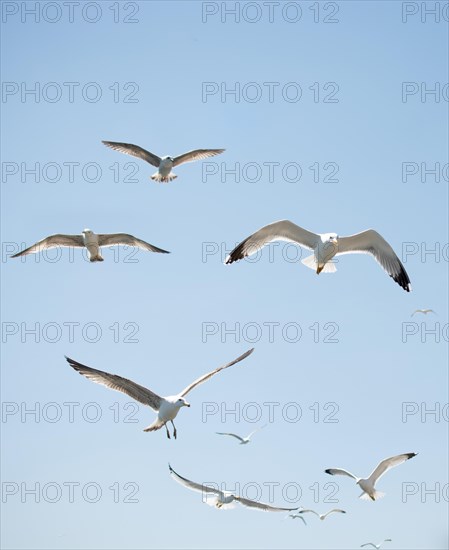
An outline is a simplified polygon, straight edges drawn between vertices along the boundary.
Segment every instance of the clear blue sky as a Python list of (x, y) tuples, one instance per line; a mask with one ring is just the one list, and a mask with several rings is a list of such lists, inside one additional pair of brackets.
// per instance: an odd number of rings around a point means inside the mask
[[(448, 274), (447, 190), (447, 24), (421, 12), (421, 3), (381, 2), (301, 3), (301, 19), (295, 9), (238, 3), (240, 23), (215, 2), (105, 2), (60, 9), (41, 2), (38, 22), (16, 2), (3, 2), (2, 43), (2, 404), (2, 547), (10, 549), (278, 548), (345, 549), (391, 537), (391, 549), (447, 548), (448, 466), (447, 286)], [(414, 290), (408, 295), (367, 256), (344, 256), (335, 274), (316, 275), (297, 261), (285, 261), (293, 247), (267, 248), (257, 261), (223, 266), (224, 252), (265, 224), (286, 218), (310, 230), (348, 235), (371, 227), (383, 234), (404, 262)], [(197, 377), (255, 346), (254, 355), (191, 393), (192, 408), (182, 410), (177, 420), (178, 440), (167, 440), (164, 431), (147, 434), (142, 431), (156, 416), (150, 409), (125, 407), (131, 399), (85, 380), (67, 366), (65, 354), (91, 366), (128, 377), (165, 396), (180, 390)], [(167, 256), (138, 252), (132, 259), (106, 248), (103, 263), (89, 264), (80, 251), (15, 260), (7, 256), (53, 233), (80, 233), (86, 226), (99, 233), (128, 232), (172, 252)], [(215, 482), (278, 506), (289, 506), (299, 487), (303, 495), (292, 504), (324, 512), (336, 506), (347, 510), (346, 515), (307, 519), (308, 525), (239, 507), (231, 511), (216, 511), (168, 477), (168, 461), (180, 474), (199, 482)], [(166, 186), (150, 181), (154, 167), (103, 147), (101, 140), (136, 143), (159, 155), (177, 155), (194, 148), (227, 148), (209, 164), (198, 162), (177, 167), (177, 180)], [(377, 486), (387, 497), (374, 503), (358, 500), (360, 491), (349, 478), (327, 476), (324, 469), (339, 466), (365, 477), (383, 457), (414, 451), (419, 456), (385, 475)], [(268, 423), (249, 445), (240, 447), (215, 431), (233, 431), (242, 435)], [(410, 317), (416, 308), (432, 308), (438, 315)], [(40, 503), (24, 490), (39, 484)], [(443, 175), (420, 176), (437, 163)], [(266, 403), (278, 403), (270, 419)], [(134, 413), (137, 423), (124, 422), (125, 415)], [(24, 94), (38, 83), (38, 95)], [(24, 414), (38, 403), (36, 416)], [(38, 163), (39, 178), (29, 171)]]

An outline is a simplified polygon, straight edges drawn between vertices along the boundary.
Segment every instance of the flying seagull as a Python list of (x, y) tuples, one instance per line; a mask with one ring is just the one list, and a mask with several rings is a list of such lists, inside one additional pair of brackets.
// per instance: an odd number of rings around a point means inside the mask
[(89, 258), (91, 262), (104, 261), (99, 248), (103, 246), (107, 247), (118, 245), (136, 246), (148, 251), (160, 253), (170, 253), (167, 251), (159, 248), (135, 237), (131, 235), (123, 233), (111, 234), (96, 234), (89, 229), (84, 229), (81, 235), (72, 235), (56, 234), (45, 238), (26, 249), (12, 256), (14, 258), (25, 255), (38, 253), (46, 249), (58, 247), (76, 247), (81, 248), (86, 247), (89, 253)]
[[(235, 503), (239, 503), (245, 506), (259, 510), (273, 512), (288, 512), (297, 510), (297, 508), (286, 508), (276, 507), (266, 504), (241, 497), (227, 491), (220, 491), (220, 490), (207, 485), (205, 485), (191, 481), (177, 474), (169, 463), (169, 470), (172, 477), (180, 484), (192, 490), (201, 492), (206, 498), (206, 503), (219, 509), (233, 508)], [(206, 497), (212, 495), (211, 500)]]
[(290, 514), (283, 519), (285, 519), (289, 518), (294, 519), (301, 519), (306, 526), (307, 524), (304, 518), (301, 514), (302, 513), (298, 513), (296, 514)]
[(377, 480), (390, 469), (414, 457), (418, 453), (406, 453), (382, 460), (367, 479), (362, 479), (343, 469), (326, 469), (325, 472), (331, 475), (344, 475), (353, 478), (363, 491), (359, 498), (367, 500), (369, 498), (374, 501), (379, 498), (383, 497), (385, 494), (375, 490), (374, 486)]
[(263, 426), (253, 431), (247, 436), (243, 438), (236, 434), (232, 433), (215, 432), (219, 435), (224, 435), (233, 437), (239, 440), (241, 445), (247, 444), (249, 443), (252, 436), (258, 431), (266, 427), (266, 425)]
[(177, 432), (173, 421), (182, 406), (190, 407), (190, 405), (184, 398), (187, 394), (197, 386), (206, 381), (219, 372), (241, 361), (250, 355), (255, 350), (252, 348), (234, 360), (229, 363), (201, 376), (185, 388), (178, 394), (166, 397), (162, 397), (128, 379), (102, 371), (88, 367), (66, 356), (66, 359), (72, 367), (82, 375), (96, 383), (103, 385), (109, 388), (126, 394), (143, 404), (148, 406), (158, 413), (158, 417), (151, 425), (144, 429), (145, 432), (155, 431), (165, 426), (167, 435), (170, 440), (170, 434), (166, 423), (170, 421), (174, 429), (173, 435), (176, 440)]
[(371, 542), (367, 543), (361, 545), (361, 547), (364, 547), (371, 546), (377, 550), (379, 550), (383, 544), (383, 543), (388, 541), (392, 541), (392, 539), (384, 539), (384, 541), (383, 541), (378, 544), (377, 545)]
[(341, 237), (334, 233), (316, 234), (300, 227), (288, 220), (282, 220), (263, 227), (240, 243), (226, 258), (225, 263), (230, 264), (255, 253), (268, 243), (274, 241), (290, 241), (313, 251), (312, 255), (301, 261), (305, 266), (315, 270), (318, 275), (322, 271), (330, 274), (337, 270), (332, 258), (343, 254), (362, 253), (371, 254), (386, 272), (408, 293), (411, 289), (410, 281), (404, 267), (392, 248), (384, 238), (374, 230), (370, 229), (347, 237)]
[(427, 313), (432, 313), (437, 314), (431, 309), (416, 309), (411, 315), (412, 318), (415, 314), (416, 313), (421, 313), (425, 315), (429, 314)]
[(160, 157), (136, 145), (118, 142), (102, 141), (104, 145), (125, 154), (140, 158), (158, 168), (157, 172), (150, 177), (153, 180), (166, 183), (174, 179), (178, 176), (171, 172), (172, 168), (184, 163), (203, 159), (215, 156), (224, 152), (226, 149), (199, 149), (193, 150), (173, 158), (170, 156)]
[(333, 513), (341, 513), (345, 514), (347, 512), (341, 509), (333, 509), (329, 511), (324, 514), (320, 514), (313, 510), (309, 509), (300, 509), (299, 514), (307, 513), (310, 512), (314, 514), (319, 517), (320, 520), (324, 520), (327, 516)]

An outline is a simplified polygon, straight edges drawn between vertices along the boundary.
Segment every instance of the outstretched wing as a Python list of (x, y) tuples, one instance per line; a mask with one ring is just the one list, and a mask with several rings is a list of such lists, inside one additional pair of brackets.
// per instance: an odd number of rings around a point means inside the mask
[(231, 433), (227, 433), (217, 432), (215, 433), (219, 435), (224, 435), (233, 437), (237, 439), (242, 442), (244, 442), (244, 439), (236, 434)]
[(143, 404), (152, 408), (153, 410), (158, 411), (161, 404), (162, 398), (148, 389), (135, 383), (128, 379), (102, 371), (88, 367), (66, 356), (66, 359), (72, 367), (82, 375), (96, 383), (103, 385), (111, 389), (124, 393)]
[(70, 235), (56, 234), (51, 236), (47, 237), (36, 243), (30, 247), (22, 251), (11, 256), (13, 258), (29, 254), (34, 254), (46, 249), (58, 247), (84, 247), (84, 241), (82, 235)]
[(309, 509), (302, 509), (297, 513), (299, 514), (308, 513), (312, 513), (317, 516), (320, 517), (319, 513), (316, 512), (316, 511)]
[(390, 469), (414, 457), (418, 453), (406, 453), (400, 455), (394, 456), (383, 460), (379, 464), (375, 469), (368, 478), (374, 486), (375, 482)]
[(196, 149), (178, 156), (173, 159), (173, 167), (177, 166), (183, 163), (190, 162), (207, 158), (215, 156), (224, 152), (226, 149)]
[(349, 472), (343, 469), (340, 469), (336, 468), (334, 469), (330, 468), (332, 469), (327, 469), (326, 468), (325, 473), (332, 475), (341, 475), (350, 477), (356, 480), (357, 482), (358, 478), (356, 476)]
[(341, 513), (345, 514), (347, 512), (341, 509), (333, 509), (329, 511), (322, 515), (323, 520), (324, 519), (329, 515), (333, 513)]
[(403, 265), (389, 243), (378, 233), (374, 230), (370, 229), (354, 235), (346, 237), (340, 237), (338, 240), (338, 250), (337, 255), (352, 253), (362, 253), (371, 254), (381, 266), (388, 275), (405, 290), (409, 292), (411, 288), (410, 280), (406, 271)]
[(297, 508), (290, 508), (276, 507), (263, 503), (262, 503), (241, 497), (235, 496), (234, 499), (239, 502), (243, 505), (252, 508), (258, 509), (263, 511), (276, 512), (288, 512), (297, 510)]
[(363, 547), (372, 546), (372, 547), (377, 549), (377, 546), (373, 543), (369, 542), (369, 543), (362, 544), (361, 547)]
[(248, 440), (257, 432), (266, 427), (268, 425), (266, 424), (262, 426), (258, 428), (257, 428), (250, 433), (247, 437)]
[(144, 160), (154, 166), (159, 167), (161, 160), (161, 158), (137, 145), (118, 142), (102, 141), (103, 144), (112, 149)]
[(171, 475), (177, 482), (186, 487), (192, 490), (197, 491), (203, 493), (211, 493), (219, 495), (223, 494), (222, 492), (214, 488), (188, 480), (188, 479), (181, 476), (174, 471), (169, 463), (169, 471)]
[(196, 380), (184, 389), (179, 395), (183, 397), (189, 393), (192, 389), (206, 381), (219, 372), (241, 361), (250, 355), (254, 351), (254, 347), (240, 356), (236, 359), (227, 364), (216, 369), (215, 370), (203, 375)]
[(240, 243), (226, 258), (225, 263), (230, 264), (247, 256), (254, 254), (264, 246), (273, 241), (290, 241), (309, 249), (315, 249), (320, 239), (319, 235), (315, 234), (300, 227), (288, 220), (284, 220), (272, 223), (260, 229)]
[(170, 253), (167, 251), (159, 248), (133, 236), (128, 234), (122, 233), (118, 233), (116, 234), (102, 234), (98, 235), (99, 241), (100, 246), (106, 246), (122, 245), (133, 246), (141, 248), (152, 252), (163, 253)]

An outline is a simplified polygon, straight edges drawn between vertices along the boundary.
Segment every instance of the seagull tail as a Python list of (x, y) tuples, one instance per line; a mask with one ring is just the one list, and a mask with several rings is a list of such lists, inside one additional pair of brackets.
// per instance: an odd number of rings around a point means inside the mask
[(167, 176), (163, 176), (158, 172), (157, 172), (151, 176), (151, 179), (159, 183), (167, 183), (177, 178), (177, 174), (176, 176), (173, 172), (170, 172)]
[(379, 499), (385, 496), (385, 493), (378, 491), (374, 490), (372, 495), (367, 494), (369, 493), (363, 492), (359, 497), (360, 499), (365, 500), (370, 500), (374, 501)]
[(306, 258), (300, 261), (307, 267), (312, 269), (318, 273), (332, 273), (337, 271), (335, 263), (331, 260), (327, 262), (324, 266), (317, 270), (317, 262), (314, 253)]
[(153, 423), (143, 430), (145, 432), (149, 432), (159, 430), (165, 424), (158, 419), (156, 419)]
[(97, 255), (93, 256), (90, 258), (90, 262), (95, 262), (99, 261), (100, 262), (104, 261), (104, 258), (98, 253)]

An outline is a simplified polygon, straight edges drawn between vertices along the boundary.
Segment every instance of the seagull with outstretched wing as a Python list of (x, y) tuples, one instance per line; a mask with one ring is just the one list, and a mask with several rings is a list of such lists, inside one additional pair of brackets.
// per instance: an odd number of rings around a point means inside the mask
[(242, 437), (238, 435), (233, 433), (221, 432), (216, 432), (216, 434), (221, 435), (230, 436), (235, 438), (239, 441), (241, 445), (248, 444), (250, 441), (252, 436), (257, 432), (262, 429), (266, 427), (266, 425), (263, 426), (258, 428), (252, 431), (248, 436), (244, 437)]
[(282, 220), (263, 227), (245, 239), (227, 256), (225, 263), (230, 264), (256, 253), (267, 244), (273, 241), (289, 241), (313, 251), (312, 255), (301, 261), (305, 266), (315, 270), (317, 274), (322, 273), (332, 273), (337, 270), (333, 258), (345, 254), (355, 254), (359, 253), (370, 254), (377, 261), (387, 274), (407, 292), (411, 290), (410, 280), (401, 262), (390, 245), (379, 233), (372, 229), (346, 237), (340, 237), (335, 233), (315, 234), (287, 220)]
[(160, 396), (148, 389), (128, 379), (86, 366), (70, 358), (66, 357), (66, 359), (71, 366), (82, 375), (94, 382), (105, 386), (109, 388), (126, 394), (141, 403), (151, 408), (158, 413), (157, 419), (151, 425), (144, 429), (145, 432), (155, 431), (165, 426), (168, 439), (170, 435), (166, 422), (171, 422), (174, 430), (173, 435), (176, 440), (177, 432), (173, 421), (182, 407), (190, 407), (190, 404), (185, 400), (185, 396), (196, 387), (206, 381), (219, 372), (241, 361), (250, 355), (255, 350), (252, 348), (234, 360), (216, 369), (201, 376), (185, 388), (178, 394), (165, 397)]
[(385, 494), (375, 490), (375, 483), (389, 470), (416, 456), (418, 453), (407, 453), (398, 455), (382, 460), (367, 479), (361, 479), (346, 470), (337, 468), (326, 469), (325, 472), (331, 475), (343, 475), (353, 478), (363, 491), (359, 498), (367, 500), (370, 499), (374, 501), (384, 496)]
[(84, 229), (81, 235), (68, 235), (58, 234), (47, 237), (36, 243), (30, 247), (12, 256), (14, 258), (30, 254), (35, 254), (47, 249), (61, 247), (69, 247), (88, 248), (90, 262), (105, 261), (101, 254), (101, 247), (109, 247), (119, 245), (138, 247), (145, 250), (158, 253), (170, 253), (167, 251), (159, 248), (129, 234), (122, 233), (108, 234), (95, 234), (91, 229)]
[(429, 313), (437, 314), (431, 309), (416, 309), (411, 315), (412, 318), (416, 313), (421, 313), (425, 315), (427, 315)]
[(360, 545), (363, 547), (371, 546), (377, 550), (379, 550), (385, 541), (386, 542), (392, 541), (392, 539), (383, 539), (385, 540), (377, 544), (370, 542)]
[(136, 145), (126, 143), (106, 141), (102, 141), (103, 144), (112, 149), (141, 159), (158, 168), (157, 172), (151, 176), (151, 179), (160, 182), (167, 183), (178, 177), (172, 172), (172, 168), (184, 163), (196, 161), (215, 156), (224, 152), (226, 149), (196, 149), (175, 157), (168, 156), (160, 157)]
[(333, 509), (323, 514), (320, 514), (313, 510), (309, 509), (302, 509), (297, 513), (301, 514), (306, 513), (312, 513), (317, 516), (320, 520), (324, 520), (327, 516), (333, 513), (341, 513), (346, 514), (346, 511), (345, 511), (341, 509)]
[(173, 470), (173, 469), (169, 463), (169, 471), (171, 476), (180, 484), (194, 491), (200, 492), (209, 506), (214, 506), (219, 509), (228, 509), (234, 507), (235, 503), (239, 503), (247, 507), (263, 511), (274, 512), (285, 512), (296, 511), (298, 508), (288, 508), (276, 507), (263, 503), (238, 496), (228, 491), (222, 491), (214, 487), (189, 480), (181, 476)]

